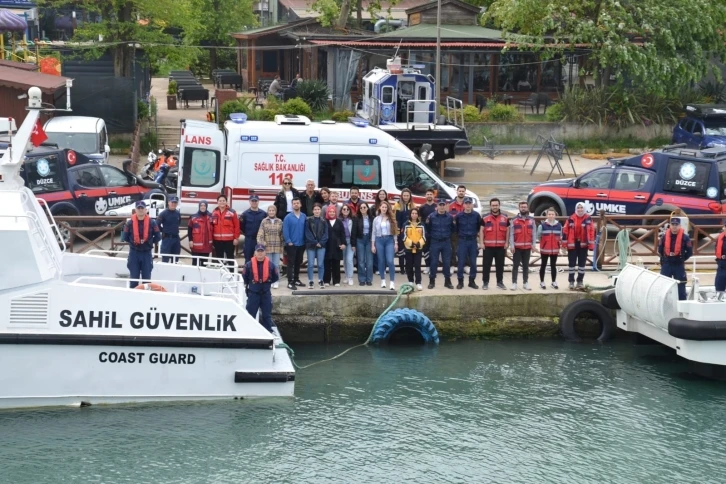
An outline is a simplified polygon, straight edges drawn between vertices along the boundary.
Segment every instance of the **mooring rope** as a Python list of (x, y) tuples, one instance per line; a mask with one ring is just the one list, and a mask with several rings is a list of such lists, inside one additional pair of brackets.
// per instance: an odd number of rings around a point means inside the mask
[(284, 343), (280, 343), (275, 347), (285, 349), (289, 354), (292, 362), (295, 368), (300, 369), (305, 369), (321, 363), (331, 361), (341, 357), (352, 350), (369, 344), (373, 336), (376, 327), (381, 318), (387, 314), (398, 302), (401, 297), (414, 291), (414, 285), (410, 283), (404, 283), (399, 288), (396, 296), (392, 303), (381, 313), (374, 324), (368, 337), (364, 343), (348, 348), (336, 356), (318, 361), (307, 365), (301, 366), (296, 363), (295, 358), (295, 354), (292, 348), (288, 345)]

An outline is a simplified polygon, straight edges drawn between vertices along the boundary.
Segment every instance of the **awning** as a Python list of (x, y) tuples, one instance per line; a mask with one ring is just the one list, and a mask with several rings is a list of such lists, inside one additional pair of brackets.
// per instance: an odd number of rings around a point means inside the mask
[[(436, 42), (403, 42), (389, 41), (385, 42), (375, 41), (351, 41), (317, 40), (311, 40), (310, 42), (315, 45), (324, 45), (347, 46), (353, 47), (357, 46), (364, 47), (420, 47), (425, 48), (436, 47)], [(498, 42), (441, 42), (441, 47), (478, 47), (503, 48), (506, 43)]]
[(67, 78), (65, 77), (46, 74), (38, 72), (32, 72), (22, 69), (11, 67), (0, 66), (0, 86), (3, 86), (17, 89), (26, 90), (34, 86), (40, 88), (43, 93), (48, 94), (53, 94), (60, 88), (65, 87)]
[(22, 17), (14, 13), (7, 9), (0, 9), (0, 32), (24, 32), (27, 28), (27, 24), (26, 20)]

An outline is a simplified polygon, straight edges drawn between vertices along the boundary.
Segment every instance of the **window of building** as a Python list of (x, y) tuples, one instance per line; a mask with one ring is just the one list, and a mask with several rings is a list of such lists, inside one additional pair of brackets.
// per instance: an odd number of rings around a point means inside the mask
[(215, 185), (219, 182), (220, 165), (220, 152), (206, 149), (186, 147), (184, 150), (183, 162), (182, 185), (186, 186), (205, 187), (211, 187)]
[(541, 65), (542, 69), (540, 83), (540, 91), (559, 92), (564, 86), (562, 76), (562, 62), (558, 59), (543, 61)]
[(337, 189), (348, 189), (353, 185), (363, 189), (379, 189), (381, 186), (380, 163), (380, 158), (376, 156), (348, 155), (320, 155), (319, 160), (319, 185)]
[(473, 90), (476, 92), (490, 92), (491, 58), (491, 54), (479, 53), (475, 53), (472, 55), (473, 75)]
[(278, 51), (262, 51), (262, 68), (263, 72), (272, 73), (278, 72)]
[(535, 55), (528, 53), (504, 53), (500, 55), (498, 82), (498, 90), (504, 92), (531, 92), (536, 91), (537, 83), (537, 73), (538, 63)]

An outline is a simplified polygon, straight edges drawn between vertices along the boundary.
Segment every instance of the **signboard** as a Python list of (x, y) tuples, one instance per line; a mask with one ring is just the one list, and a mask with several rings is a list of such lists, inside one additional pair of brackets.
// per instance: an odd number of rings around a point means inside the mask
[(301, 154), (282, 151), (278, 153), (258, 153), (250, 152), (242, 154), (242, 161), (240, 168), (239, 179), (249, 186), (257, 187), (272, 186), (281, 186), (284, 179), (291, 178), (294, 187), (304, 187), (307, 179), (317, 180), (318, 174), (318, 153)]

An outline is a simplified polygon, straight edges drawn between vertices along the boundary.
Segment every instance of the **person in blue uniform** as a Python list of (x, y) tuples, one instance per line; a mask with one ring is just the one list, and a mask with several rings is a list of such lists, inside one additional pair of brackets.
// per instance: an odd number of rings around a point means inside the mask
[(255, 248), (254, 258), (246, 262), (243, 271), (243, 276), (247, 294), (247, 300), (246, 309), (253, 318), (260, 312), (260, 324), (272, 333), (272, 302), (271, 287), (273, 283), (278, 282), (279, 278), (279, 274), (278, 267), (270, 261), (265, 252), (265, 246), (259, 243)]
[(161, 238), (161, 234), (158, 225), (147, 214), (145, 202), (141, 201), (136, 203), (136, 209), (130, 220), (126, 222), (123, 229), (122, 236), (122, 241), (128, 242), (129, 246), (129, 254), (127, 263), (127, 267), (130, 272), (130, 280), (129, 287), (133, 289), (140, 284), (139, 280), (141, 279), (141, 283), (150, 282), (151, 274), (153, 267), (153, 261), (152, 252), (154, 245), (158, 244)]
[(457, 289), (462, 289), (464, 286), (464, 267), (467, 260), (470, 262), (470, 267), (468, 287), (478, 289), (475, 280), (477, 273), (477, 261), (478, 251), (482, 244), (480, 235), (480, 231), (482, 219), (480, 215), (473, 211), (473, 199), (469, 197), (464, 197), (464, 211), (460, 212), (455, 215), (456, 231), (458, 235), (458, 247), (457, 251), (458, 267), (457, 275), (458, 281)]
[(240, 229), (245, 238), (243, 250), (245, 262), (251, 261), (255, 251), (257, 237), (261, 223), (267, 216), (267, 212), (259, 209), (259, 197), (254, 194), (249, 197), (250, 208), (244, 211), (240, 217)]
[(162, 236), (161, 246), (162, 262), (169, 262), (176, 263), (177, 257), (181, 251), (180, 235), (181, 213), (177, 208), (179, 200), (176, 196), (169, 197), (168, 207), (159, 214), (156, 221)]
[(430, 237), (430, 268), (428, 289), (434, 289), (438, 267), (439, 257), (442, 257), (445, 282), (444, 286), (450, 289), (454, 288), (451, 282), (450, 265), (452, 250), (452, 246), (451, 239), (455, 229), (454, 220), (453, 216), (446, 211), (446, 201), (440, 200), (437, 207), (437, 211), (431, 214), (426, 221), (426, 232)]
[(661, 238), (658, 247), (658, 252), (661, 262), (661, 269), (660, 274), (669, 277), (671, 277), (679, 281), (678, 288), (679, 300), (686, 300), (687, 296), (686, 289), (686, 283), (687, 279), (685, 267), (685, 263), (693, 254), (692, 242), (688, 235), (681, 226), (681, 219), (673, 216), (670, 220), (670, 227)]

